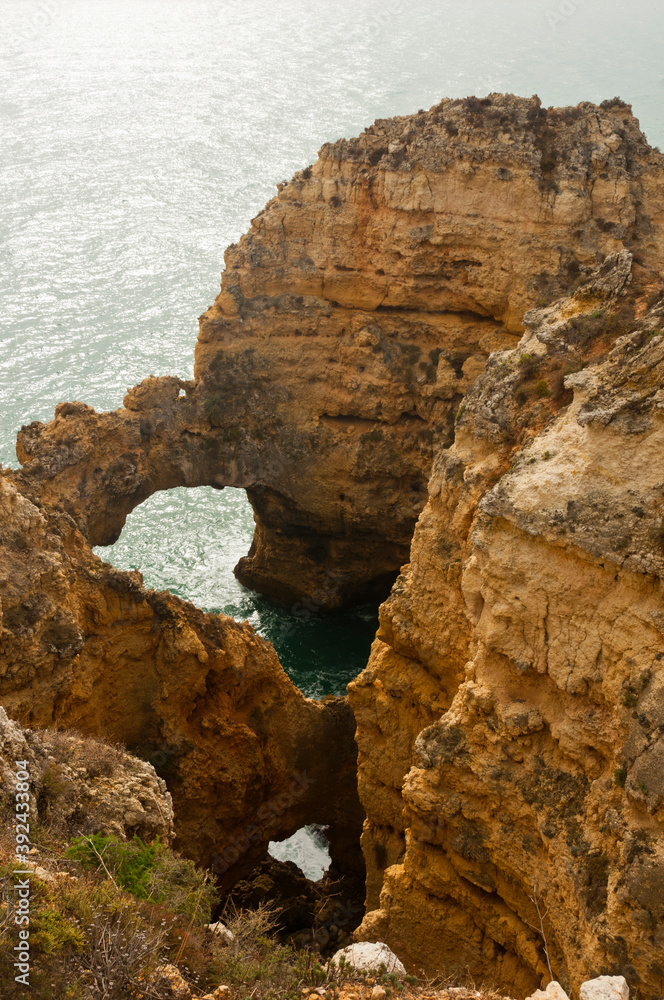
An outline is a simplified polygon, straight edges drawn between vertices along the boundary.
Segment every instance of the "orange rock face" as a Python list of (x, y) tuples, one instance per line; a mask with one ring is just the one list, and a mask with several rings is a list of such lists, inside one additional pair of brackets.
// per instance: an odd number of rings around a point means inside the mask
[[(358, 723), (359, 789), (367, 814), (363, 842), (368, 874), (367, 914), (357, 936), (386, 941), (411, 967), (450, 972), (470, 968), (477, 980), (492, 980), (519, 997), (549, 978), (545, 945), (555, 974), (570, 993), (595, 974), (625, 974), (642, 996), (659, 997), (663, 983), (664, 788), (660, 767), (664, 713), (664, 622), (661, 612), (664, 423), (661, 400), (664, 373), (663, 302), (627, 326), (618, 298), (603, 299), (603, 278), (573, 298), (526, 315), (527, 331), (516, 350), (494, 355), (466, 398), (453, 446), (438, 455), (429, 486), (429, 501), (415, 529), (411, 559), (386, 603), (368, 667), (348, 689)], [(612, 324), (631, 331), (612, 350)], [(614, 258), (616, 288), (624, 281), (624, 259)]]
[[(308, 703), (285, 678), (272, 649), (244, 627), (142, 588), (139, 579), (102, 567), (87, 546), (115, 540), (129, 511), (154, 491), (184, 484), (246, 487), (257, 517), (254, 544), (237, 569), (241, 581), (285, 601), (305, 595), (323, 608), (386, 590), (403, 565), (386, 603), (368, 667), (350, 687), (356, 723), (368, 911), (360, 934), (387, 942), (412, 969), (465, 970), (523, 997), (548, 976), (546, 943), (554, 974), (569, 990), (596, 974), (624, 973), (643, 999), (663, 990), (662, 666), (661, 293), (664, 286), (664, 157), (648, 146), (627, 106), (619, 101), (546, 111), (538, 100), (494, 95), (484, 100), (442, 101), (427, 113), (377, 122), (358, 138), (323, 147), (318, 162), (286, 183), (227, 254), (221, 294), (201, 319), (194, 381), (146, 378), (113, 414), (98, 414), (81, 403), (62, 404), (49, 425), (33, 424), (19, 434), (20, 471), (3, 473), (6, 544), (0, 695), (12, 713), (44, 723), (60, 718), (163, 754), (176, 773), (171, 784), (179, 835), (221, 870), (235, 853), (248, 862), (269, 837), (318, 818), (351, 844), (359, 826), (347, 703)], [(310, 768), (315, 781), (295, 803), (292, 781)]]
[(270, 839), (284, 839), (307, 822), (331, 823), (333, 850), (340, 861), (360, 832), (361, 815), (355, 791), (355, 753), (352, 718), (345, 698), (316, 702), (306, 699), (286, 676), (271, 645), (255, 635), (248, 623), (239, 624), (223, 615), (207, 614), (171, 595), (143, 589), (140, 574), (118, 572), (95, 556), (67, 514), (42, 511), (0, 478), (0, 592), (2, 604), (0, 643), (0, 697), (9, 715), (31, 726), (68, 726), (124, 743), (130, 751), (150, 760), (169, 785), (175, 810), (176, 847), (214, 870), (223, 886), (231, 883), (263, 856)]
[(515, 346), (525, 310), (569, 292), (605, 255), (638, 241), (642, 265), (661, 272), (661, 197), (657, 185), (662, 159), (648, 147), (626, 105), (543, 110), (537, 100), (496, 95), (485, 101), (443, 101), (427, 113), (375, 122), (360, 138), (324, 146), (316, 164), (297, 174), (253, 221), (251, 231), (227, 251), (221, 294), (201, 319), (194, 383), (171, 378), (148, 380), (128, 393), (124, 409), (100, 416), (78, 404), (65, 404), (51, 425), (34, 424), (20, 433), (18, 452), (26, 468), (19, 485), (33, 499), (63, 501), (93, 545), (116, 539), (129, 511), (154, 491), (182, 485), (244, 486), (256, 511), (257, 529), (251, 553), (237, 568), (242, 581), (285, 602), (305, 595), (330, 608), (359, 595), (385, 593), (407, 556), (414, 525), (426, 499), (426, 485), (435, 451), (452, 443), (455, 412), (492, 351)]

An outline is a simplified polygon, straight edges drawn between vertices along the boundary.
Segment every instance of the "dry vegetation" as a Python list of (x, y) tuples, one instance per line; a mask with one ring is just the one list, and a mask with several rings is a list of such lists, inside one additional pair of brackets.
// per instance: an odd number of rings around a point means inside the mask
[(205, 927), (219, 907), (215, 889), (204, 872), (159, 843), (124, 842), (95, 835), (68, 842), (52, 829), (41, 827), (36, 832), (31, 883), (31, 981), (28, 990), (13, 981), (12, 950), (17, 941), (12, 890), (15, 866), (10, 829), (0, 840), (0, 982), (3, 1000), (187, 1000), (212, 995), (229, 1000), (300, 1000), (307, 996), (352, 1000), (447, 997), (451, 1000), (498, 1000), (495, 993), (462, 987), (388, 974), (384, 969), (369, 974), (327, 964), (312, 948), (298, 949), (278, 936), (279, 913), (273, 905), (243, 911), (229, 905), (219, 914), (235, 938), (228, 946)]

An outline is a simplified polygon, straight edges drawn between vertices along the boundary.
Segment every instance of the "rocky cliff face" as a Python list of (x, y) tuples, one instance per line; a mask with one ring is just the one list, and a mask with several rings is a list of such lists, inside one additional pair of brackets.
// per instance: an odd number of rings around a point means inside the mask
[(264, 855), (269, 839), (283, 839), (308, 822), (331, 823), (333, 853), (341, 863), (357, 836), (361, 813), (355, 790), (355, 753), (352, 718), (345, 698), (320, 703), (305, 699), (284, 674), (272, 646), (255, 635), (247, 623), (239, 624), (222, 615), (206, 614), (173, 596), (143, 589), (139, 573), (120, 573), (94, 555), (68, 514), (40, 509), (0, 479), (0, 592), (2, 613), (0, 639), (0, 698), (9, 715), (33, 727), (66, 726), (123, 743), (133, 752), (152, 761), (169, 786), (175, 811), (176, 847), (216, 871), (222, 885), (230, 884)]
[[(363, 840), (368, 870), (368, 909), (360, 934), (386, 941), (411, 964), (429, 969), (470, 967), (478, 978), (495, 978), (520, 996), (547, 976), (545, 942), (556, 977), (575, 991), (587, 976), (622, 971), (643, 996), (659, 996), (663, 986), (664, 786), (662, 782), (664, 699), (662, 591), (663, 438), (664, 303), (637, 320), (616, 294), (624, 289), (628, 257), (618, 255), (573, 298), (525, 315), (526, 333), (516, 350), (495, 354), (465, 399), (453, 446), (438, 454), (429, 486), (430, 498), (416, 529), (411, 558), (386, 605), (368, 668), (349, 688), (358, 726), (360, 789), (368, 817)], [(629, 331), (610, 349), (617, 328)]]
[[(272, 650), (245, 627), (142, 588), (139, 577), (117, 573), (94, 558), (88, 546), (116, 539), (130, 510), (157, 489), (200, 484), (245, 486), (256, 513), (255, 544), (237, 571), (243, 581), (285, 601), (304, 594), (325, 608), (385, 587), (412, 552), (384, 607), (369, 666), (349, 690), (357, 727), (368, 911), (361, 933), (386, 940), (415, 969), (466, 968), (522, 997), (547, 976), (545, 942), (554, 972), (570, 989), (597, 973), (625, 972), (644, 998), (661, 994), (664, 973), (661, 748), (662, 707), (660, 334), (664, 255), (664, 158), (648, 146), (623, 102), (544, 110), (538, 100), (494, 95), (484, 100), (444, 101), (426, 113), (374, 123), (360, 138), (324, 147), (316, 164), (285, 184), (226, 258), (221, 294), (201, 320), (194, 381), (152, 377), (127, 393), (122, 410), (100, 415), (81, 403), (61, 404), (52, 423), (22, 429), (17, 449), (24, 469), (3, 474), (5, 564), (1, 698), (17, 716), (42, 723), (62, 719), (162, 754), (174, 772), (171, 784), (178, 830), (203, 860), (257, 857), (268, 838), (308, 821), (330, 822), (341, 839), (344, 801), (353, 804), (346, 836), (351, 843), (359, 814), (352, 792), (348, 705), (307, 703), (284, 677)], [(292, 782), (312, 760), (316, 782), (295, 804)]]
[(182, 485), (245, 486), (258, 520), (252, 553), (237, 567), (241, 581), (286, 602), (305, 595), (330, 608), (358, 594), (384, 593), (407, 558), (414, 525), (424, 503), (433, 454), (452, 442), (455, 411), (492, 351), (516, 345), (525, 310), (571, 291), (605, 255), (638, 242), (642, 266), (662, 270), (660, 157), (649, 148), (628, 108), (619, 102), (545, 111), (538, 100), (496, 95), (484, 100), (443, 101), (426, 113), (375, 122), (360, 138), (324, 146), (317, 162), (283, 185), (238, 244), (228, 249), (220, 296), (202, 317), (193, 384), (171, 378), (148, 380), (128, 393), (123, 410), (100, 415), (79, 403), (60, 406), (51, 425), (33, 424), (19, 435), (18, 454), (26, 469), (18, 485), (32, 500), (63, 502), (92, 545), (115, 541), (129, 511), (154, 491)]

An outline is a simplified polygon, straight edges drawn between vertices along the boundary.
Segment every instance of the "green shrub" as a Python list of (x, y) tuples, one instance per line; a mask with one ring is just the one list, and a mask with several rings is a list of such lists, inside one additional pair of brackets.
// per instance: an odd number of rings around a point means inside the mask
[(77, 952), (81, 951), (85, 943), (85, 934), (78, 925), (53, 904), (50, 904), (38, 910), (32, 921), (31, 946), (43, 953), (49, 954), (70, 948)]
[(243, 910), (227, 909), (222, 918), (234, 936), (234, 941), (218, 955), (215, 972), (224, 983), (233, 986), (249, 987), (259, 983), (266, 995), (272, 995), (270, 991), (275, 989), (296, 988), (306, 978), (311, 985), (318, 986), (322, 981), (314, 975), (314, 966), (318, 966), (319, 957), (306, 952), (298, 954), (289, 946), (278, 944), (271, 935), (277, 924), (276, 916), (269, 906), (261, 905), (255, 910)]
[(525, 353), (521, 355), (519, 362), (519, 368), (521, 372), (521, 381), (526, 381), (532, 378), (536, 373), (540, 367), (541, 363), (541, 359), (537, 356)]
[(208, 922), (213, 911), (219, 903), (219, 897), (216, 888), (205, 873), (191, 861), (160, 845), (149, 881), (149, 899), (162, 904), (175, 914), (198, 924), (204, 924)]
[(156, 856), (160, 845), (158, 838), (153, 845), (146, 845), (136, 835), (132, 842), (125, 843), (113, 837), (108, 837), (97, 833), (88, 836), (77, 838), (66, 852), (68, 858), (98, 870), (106, 870), (114, 879), (120, 887), (125, 889), (138, 898), (146, 899), (150, 896), (149, 881), (156, 862)]
[(89, 868), (106, 872), (117, 884), (137, 898), (163, 904), (175, 914), (203, 923), (209, 920), (212, 909), (218, 902), (217, 892), (204, 873), (190, 860), (182, 858), (157, 840), (151, 845), (147, 845), (136, 835), (131, 842), (124, 842), (112, 837), (94, 834), (89, 836), (78, 838), (67, 851), (67, 857)]

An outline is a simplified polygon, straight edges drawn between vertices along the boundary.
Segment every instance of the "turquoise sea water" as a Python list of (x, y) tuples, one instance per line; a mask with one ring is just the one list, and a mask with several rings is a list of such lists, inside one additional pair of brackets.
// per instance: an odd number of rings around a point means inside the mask
[(280, 607), (241, 586), (231, 572), (239, 558), (247, 553), (253, 530), (253, 513), (243, 490), (229, 488), (219, 491), (207, 486), (195, 489), (180, 488), (155, 495), (131, 513), (121, 537), (114, 546), (94, 550), (103, 558), (122, 568), (141, 569), (148, 584), (158, 580), (158, 585), (208, 610), (221, 611), (239, 620), (248, 620), (258, 632), (274, 644), (285, 668), (297, 685), (311, 697), (343, 693), (346, 685), (366, 664), (370, 645), (377, 627), (377, 609), (372, 606), (359, 606), (342, 613), (323, 615), (312, 613), (302, 601), (290, 607)]
[[(197, 317), (217, 294), (224, 248), (241, 235), (280, 181), (314, 160), (322, 142), (356, 134), (375, 119), (428, 107), (443, 96), (482, 95), (494, 90), (539, 95), (547, 106), (618, 96), (632, 102), (651, 143), (664, 146), (664, 72), (660, 56), (664, 10), (648, 0), (624, 4), (585, 0), (515, 0), (508, 2), (429, 0), (283, 0), (278, 4), (257, 0), (0, 0), (0, 462), (15, 465), (14, 436), (23, 422), (50, 419), (58, 401), (80, 399), (102, 410), (120, 406), (125, 389), (152, 373), (191, 377)], [(340, 690), (365, 661), (376, 618), (368, 607), (329, 620), (281, 611), (237, 585), (231, 567), (250, 546), (252, 515), (241, 491), (179, 490), (151, 498), (132, 514), (120, 541), (102, 555), (119, 567), (139, 567), (148, 585), (170, 589), (203, 606), (247, 618), (276, 644), (289, 673), (311, 695)]]

